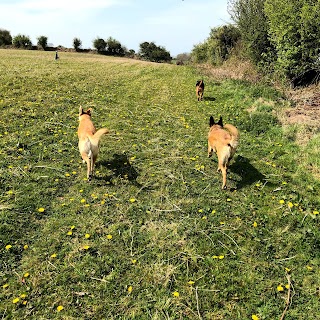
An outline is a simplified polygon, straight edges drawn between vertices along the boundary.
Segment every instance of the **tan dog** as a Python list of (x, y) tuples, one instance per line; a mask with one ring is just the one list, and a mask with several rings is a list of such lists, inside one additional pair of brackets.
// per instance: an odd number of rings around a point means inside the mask
[(214, 119), (211, 115), (210, 120), (210, 129), (208, 135), (208, 156), (211, 157), (213, 152), (217, 153), (218, 161), (218, 172), (221, 171), (223, 178), (222, 189), (226, 189), (227, 172), (230, 160), (231, 160), (235, 153), (239, 142), (239, 132), (236, 127), (230, 124), (223, 125), (222, 118), (215, 124)]
[(98, 155), (99, 149), (99, 143), (101, 136), (109, 132), (108, 129), (104, 128), (100, 129), (97, 132), (91, 120), (91, 115), (92, 109), (90, 108), (85, 112), (81, 106), (79, 112), (79, 128), (78, 126), (79, 149), (83, 162), (87, 162), (87, 178), (89, 182), (93, 175), (93, 169)]
[(197, 99), (198, 101), (203, 100), (204, 87), (204, 83), (203, 80), (198, 80), (196, 84), (196, 93)]

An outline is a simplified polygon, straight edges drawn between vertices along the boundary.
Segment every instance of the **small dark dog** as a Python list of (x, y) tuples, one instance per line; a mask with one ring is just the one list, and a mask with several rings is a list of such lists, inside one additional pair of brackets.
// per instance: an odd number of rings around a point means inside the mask
[(203, 100), (204, 87), (205, 87), (203, 80), (198, 80), (196, 84), (196, 91), (197, 99), (198, 101)]

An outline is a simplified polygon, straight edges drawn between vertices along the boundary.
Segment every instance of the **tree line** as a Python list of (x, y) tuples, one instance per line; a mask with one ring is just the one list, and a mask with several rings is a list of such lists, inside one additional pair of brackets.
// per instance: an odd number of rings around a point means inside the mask
[(195, 46), (191, 53), (192, 59), (197, 62), (205, 62), (217, 65), (228, 59), (231, 55), (236, 53), (240, 56), (248, 58), (264, 73), (293, 81), (307, 75), (311, 76), (310, 81), (320, 79), (320, 26), (319, 22), (320, 12), (320, 1), (309, 0), (228, 0), (228, 10), (234, 24), (230, 24), (212, 29), (208, 38), (202, 43)]
[[(172, 58), (169, 52), (162, 46), (158, 46), (153, 42), (144, 42), (140, 44), (138, 54), (133, 49), (129, 50), (117, 40), (111, 37), (105, 40), (102, 38), (97, 37), (93, 42), (93, 46), (98, 53), (101, 54), (113, 56), (123, 56), (151, 61), (154, 62), (171, 62)], [(27, 35), (19, 34), (14, 37), (11, 36), (10, 31), (4, 29), (0, 29), (0, 47), (11, 46), (15, 48), (28, 49), (35, 49), (48, 50), (48, 37), (44, 36), (39, 36), (37, 39), (37, 44), (35, 47)], [(73, 38), (73, 49), (76, 51), (82, 51), (82, 41), (78, 38)]]

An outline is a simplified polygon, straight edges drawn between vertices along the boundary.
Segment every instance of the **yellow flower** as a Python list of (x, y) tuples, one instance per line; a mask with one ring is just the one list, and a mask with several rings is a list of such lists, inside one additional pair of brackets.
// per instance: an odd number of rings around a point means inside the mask
[(70, 174), (68, 173), (65, 174), (66, 177), (70, 177)]
[(131, 260), (132, 264), (136, 264), (137, 260), (135, 259), (133, 259)]
[(12, 248), (12, 245), (8, 244), (10, 245), (6, 245), (5, 249), (8, 250)]
[(279, 199), (279, 204), (284, 204), (285, 202), (282, 198), (280, 201)]
[(218, 255), (218, 259), (222, 260), (223, 258), (224, 260), (224, 255), (220, 255), (219, 257)]
[(313, 212), (314, 215), (318, 215), (319, 213), (319, 211), (315, 210)]
[(174, 297), (179, 297), (180, 293), (179, 295), (179, 292), (175, 291), (172, 293)]
[(81, 199), (80, 201), (81, 203), (85, 203), (87, 201), (85, 199)]
[(131, 293), (133, 289), (133, 287), (131, 286), (128, 287), (128, 292)]
[(203, 209), (199, 209), (198, 212), (201, 213), (203, 212)]
[(105, 237), (107, 237), (107, 239), (111, 240), (112, 239), (112, 235), (110, 234), (109, 234)]
[(216, 210), (212, 210), (211, 214), (215, 214), (216, 212)]
[(42, 213), (43, 212), (46, 210), (42, 207), (40, 207), (39, 209), (38, 207), (38, 212)]
[(70, 227), (71, 230), (75, 229), (75, 226), (73, 225), (71, 226)]
[(10, 285), (6, 283), (6, 284), (3, 285), (2, 288), (5, 289)]
[(25, 278), (29, 277), (30, 274), (28, 273), (29, 272), (25, 273), (23, 277)]
[(63, 310), (65, 308), (61, 305), (60, 304), (57, 308), (58, 313), (59, 312)]
[(284, 291), (284, 289), (282, 285), (280, 285), (277, 287), (277, 291), (280, 292)]
[(84, 245), (83, 248), (85, 250), (87, 250), (91, 247), (88, 245)]
[(55, 253), (50, 256), (52, 258), (56, 258), (57, 256), (57, 254)]
[(254, 226), (256, 228), (258, 224), (257, 224), (256, 220), (253, 224), (253, 228)]
[(133, 203), (137, 200), (135, 198), (131, 198), (128, 200), (132, 203)]
[(14, 298), (12, 302), (15, 304), (19, 302), (21, 300), (19, 298), (15, 298), (15, 300)]
[(259, 320), (259, 317), (256, 315), (252, 315), (252, 320)]
[(25, 294), (21, 294), (20, 296), (22, 299), (26, 298), (27, 295)]
[(85, 238), (87, 239), (90, 238), (90, 234), (86, 233), (88, 234), (85, 234)]
[(24, 245), (23, 249), (24, 247), (24, 250), (26, 250), (30, 247), (28, 245)]
[(285, 286), (286, 289), (289, 289), (290, 287), (289, 283), (288, 285), (287, 283)]
[(72, 231), (71, 230), (67, 232), (67, 235), (72, 235)]
[(228, 199), (225, 201), (230, 202), (233, 201), (229, 198), (226, 198)]
[(309, 271), (313, 270), (313, 267), (308, 265), (307, 264), (307, 268)]
[(290, 209), (294, 206), (292, 202), (288, 202), (288, 206)]
[(191, 280), (189, 281), (188, 282), (189, 285), (193, 285), (195, 282)]

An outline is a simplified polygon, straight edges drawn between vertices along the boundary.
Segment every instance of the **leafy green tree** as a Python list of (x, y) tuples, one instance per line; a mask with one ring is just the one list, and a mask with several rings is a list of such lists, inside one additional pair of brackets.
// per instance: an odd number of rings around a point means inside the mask
[(48, 42), (48, 38), (45, 36), (40, 36), (36, 39), (38, 40), (37, 44), (39, 48), (40, 47), (44, 50), (46, 50)]
[(7, 45), (11, 45), (12, 43), (12, 37), (9, 31), (4, 29), (0, 29), (0, 46)]
[(232, 25), (225, 25), (212, 29), (208, 38), (205, 42), (195, 46), (194, 47), (191, 53), (192, 59), (194, 62), (201, 63), (207, 62), (215, 65), (219, 65), (228, 58), (233, 49), (240, 38), (240, 34), (239, 29)]
[(79, 50), (82, 45), (82, 41), (78, 38), (75, 37), (73, 40), (73, 47), (76, 51), (80, 51)]
[(106, 44), (107, 45), (104, 39), (100, 38), (96, 38), (93, 42), (93, 45), (96, 50), (100, 53), (105, 52), (106, 48)]
[(275, 46), (277, 55), (276, 64), (277, 69), (282, 72), (291, 79), (299, 74), (311, 69), (320, 70), (319, 60), (320, 52), (320, 26), (319, 22), (320, 12), (320, 1), (308, 0), (265, 0), (265, 12), (269, 20), (269, 32), (271, 40)]
[(229, 0), (228, 4), (229, 6), (229, 12), (233, 21), (235, 22), (239, 30), (243, 44), (243, 46), (246, 50), (246, 54), (253, 62), (257, 64), (264, 61), (274, 60), (274, 47), (269, 38), (269, 22), (264, 10), (265, 0)]
[(142, 59), (148, 60), (154, 62), (169, 62), (173, 59), (172, 58), (169, 53), (164, 47), (158, 46), (153, 42), (144, 42), (140, 44), (140, 47), (139, 54)]
[(108, 55), (118, 56), (122, 56), (124, 55), (126, 50), (125, 49), (121, 44), (120, 42), (115, 39), (111, 37), (109, 37), (106, 41), (106, 51)]
[(12, 42), (14, 46), (14, 47), (19, 48), (30, 49), (32, 47), (32, 43), (29, 37), (24, 35), (19, 34), (13, 38)]

